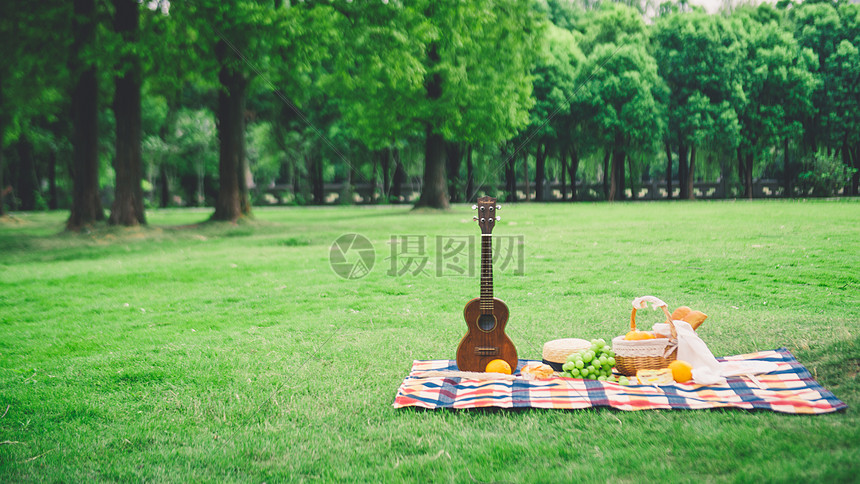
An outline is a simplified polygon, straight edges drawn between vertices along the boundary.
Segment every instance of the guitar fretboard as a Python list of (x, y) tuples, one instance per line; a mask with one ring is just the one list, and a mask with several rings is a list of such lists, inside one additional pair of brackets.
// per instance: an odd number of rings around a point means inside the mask
[(492, 239), (491, 234), (483, 234), (481, 238), (482, 239), (481, 254), (481, 279), (480, 308), (482, 314), (492, 314), (493, 310), (493, 283), (492, 250)]

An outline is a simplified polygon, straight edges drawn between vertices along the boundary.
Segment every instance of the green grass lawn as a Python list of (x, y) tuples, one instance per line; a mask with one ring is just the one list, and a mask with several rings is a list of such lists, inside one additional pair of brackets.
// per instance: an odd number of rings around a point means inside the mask
[[(478, 228), (465, 204), (445, 213), (415, 213), (404, 207), (349, 207), (257, 209), (253, 223), (192, 225), (207, 218), (211, 211), (179, 210), (149, 211), (150, 227), (138, 229), (101, 228), (87, 234), (61, 234), (66, 213), (18, 214), (0, 224), (0, 482), (154, 481), (159, 482), (401, 481), (424, 482), (830, 482), (857, 481), (860, 347), (860, 204), (856, 201), (732, 201), (727, 202), (513, 205), (504, 207), (495, 235), (523, 236), (522, 274), (517, 272), (519, 258), (495, 274), (495, 292), (511, 309), (508, 331), (522, 358), (539, 359), (543, 342), (561, 337), (611, 338), (626, 331), (632, 298), (648, 294), (710, 314), (699, 332), (716, 356), (787, 347), (824, 385), (850, 406), (845, 412), (814, 417), (743, 411), (525, 411), (471, 412), (396, 410), (390, 404), (413, 359), (452, 358), (465, 330), (462, 307), (478, 293), (478, 276), (468, 277), (467, 257), (458, 259), (435, 245), (477, 236)], [(375, 265), (364, 279), (338, 278), (329, 265), (329, 247), (345, 233), (361, 233), (375, 246)], [(409, 252), (392, 252), (391, 237), (409, 236)], [(659, 322), (659, 313), (648, 311), (638, 319), (644, 323)]]

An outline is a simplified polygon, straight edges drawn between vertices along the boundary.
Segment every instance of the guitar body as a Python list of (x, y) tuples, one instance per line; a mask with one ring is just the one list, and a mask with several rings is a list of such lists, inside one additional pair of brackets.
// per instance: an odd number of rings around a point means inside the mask
[(492, 299), (493, 303), (492, 314), (482, 314), (480, 303), (482, 298), (474, 298), (467, 303), (464, 309), (464, 316), (468, 330), (458, 347), (456, 357), (457, 366), (459, 370), (464, 371), (485, 372), (486, 364), (495, 359), (501, 359), (507, 362), (511, 367), (512, 371), (517, 371), (518, 357), (515, 346), (504, 331), (509, 315), (509, 311), (505, 303), (496, 297)]

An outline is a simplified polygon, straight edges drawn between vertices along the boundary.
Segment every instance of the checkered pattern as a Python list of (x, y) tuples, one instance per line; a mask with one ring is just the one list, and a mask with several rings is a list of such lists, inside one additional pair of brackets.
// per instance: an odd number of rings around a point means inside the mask
[[(419, 377), (416, 372), (435, 370), (457, 370), (454, 360), (434, 360), (414, 361), (410, 375), (401, 384), (393, 404), (395, 408), (407, 407), (468, 409), (482, 407), (576, 409), (591, 407), (610, 407), (622, 410), (734, 408), (764, 410), (796, 414), (823, 414), (845, 409), (847, 405), (815, 381), (806, 368), (801, 365), (786, 348), (780, 349), (720, 358), (721, 361), (754, 360), (774, 362), (778, 365), (777, 371), (756, 376), (764, 388), (760, 388), (749, 379), (737, 377), (728, 379), (726, 384), (705, 386), (690, 383), (657, 386), (637, 385), (623, 386), (613, 383), (590, 380), (563, 378), (530, 381), (519, 379), (513, 381), (499, 380), (483, 381), (452, 377)], [(526, 364), (527, 360), (520, 360), (518, 368)]]

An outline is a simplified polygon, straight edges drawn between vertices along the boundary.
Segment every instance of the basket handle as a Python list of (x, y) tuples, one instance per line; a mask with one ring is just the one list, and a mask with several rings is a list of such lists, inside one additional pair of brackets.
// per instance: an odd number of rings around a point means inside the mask
[(666, 322), (668, 323), (670, 330), (672, 339), (677, 339), (677, 331), (674, 324), (673, 324), (671, 315), (668, 311), (668, 305), (660, 299), (653, 296), (645, 296), (634, 299), (632, 303), (633, 307), (631, 315), (631, 331), (635, 331), (636, 327), (635, 318), (637, 309), (645, 309), (650, 301), (654, 309), (661, 308), (667, 318)]

